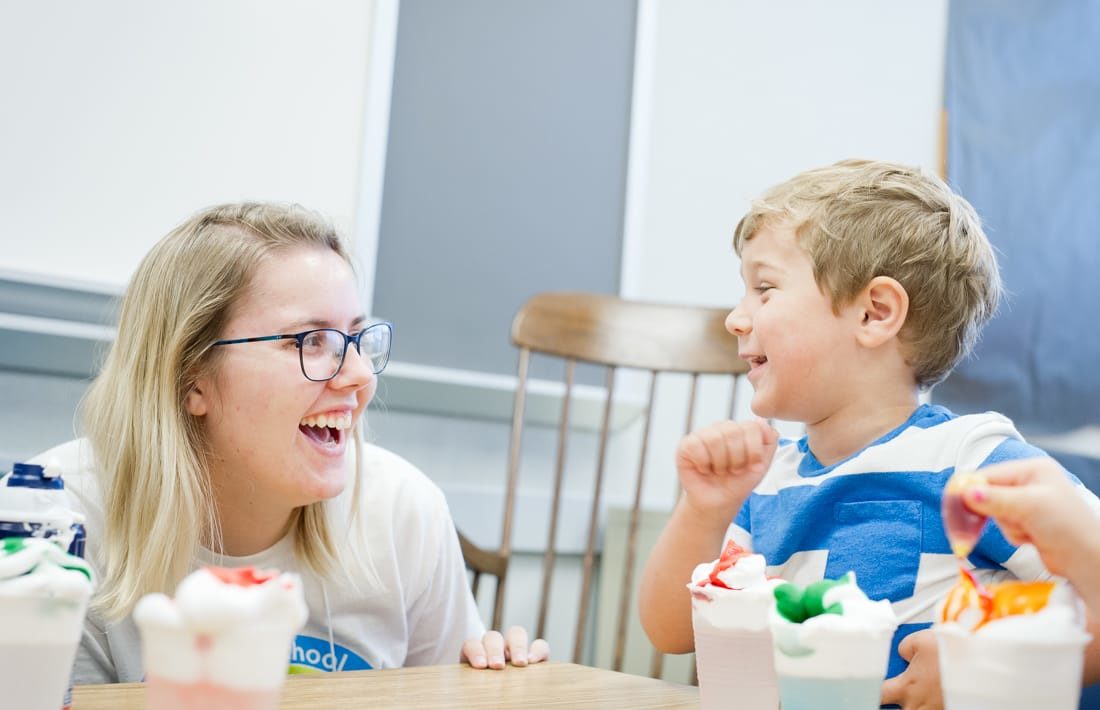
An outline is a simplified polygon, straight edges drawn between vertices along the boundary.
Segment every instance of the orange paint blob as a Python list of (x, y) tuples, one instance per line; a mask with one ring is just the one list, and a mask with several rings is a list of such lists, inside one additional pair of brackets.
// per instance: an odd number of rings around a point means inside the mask
[(988, 623), (1006, 617), (1035, 613), (1046, 607), (1055, 583), (1048, 581), (1008, 581), (984, 587), (969, 569), (960, 569), (960, 581), (950, 591), (945, 601), (941, 615), (941, 622), (956, 622), (976, 630)]

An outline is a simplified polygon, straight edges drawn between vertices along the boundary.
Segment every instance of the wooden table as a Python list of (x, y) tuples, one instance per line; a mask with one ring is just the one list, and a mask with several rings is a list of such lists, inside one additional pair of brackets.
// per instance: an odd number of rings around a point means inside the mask
[[(639, 710), (647, 708), (699, 708), (698, 688), (568, 663), (549, 662), (523, 668), (508, 668), (502, 671), (475, 670), (463, 665), (438, 666), (289, 676), (283, 690), (280, 705), (281, 710), (326, 710), (334, 708), (612, 708), (616, 710)], [(146, 708), (144, 684), (139, 683), (79, 686), (73, 690), (73, 710), (137, 710)]]

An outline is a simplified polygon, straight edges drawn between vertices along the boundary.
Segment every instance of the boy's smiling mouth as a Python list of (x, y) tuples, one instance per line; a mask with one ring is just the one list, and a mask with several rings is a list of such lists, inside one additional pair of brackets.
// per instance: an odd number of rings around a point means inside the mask
[(757, 355), (744, 354), (740, 356), (750, 365), (750, 371), (746, 374), (749, 381), (755, 384), (756, 381), (761, 374), (762, 368), (767, 364), (768, 360), (766, 356)]

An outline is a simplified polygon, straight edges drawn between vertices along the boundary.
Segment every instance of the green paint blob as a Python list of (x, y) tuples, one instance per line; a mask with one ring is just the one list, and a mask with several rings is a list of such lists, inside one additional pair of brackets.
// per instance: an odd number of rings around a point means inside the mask
[(803, 602), (803, 591), (796, 585), (789, 583), (784, 583), (776, 587), (773, 591), (776, 600), (777, 612), (782, 616), (793, 623), (801, 623), (806, 617)]
[(13, 554), (23, 550), (25, 546), (24, 538), (18, 537), (4, 538), (0, 543), (4, 554)]
[(774, 591), (777, 612), (784, 618), (793, 623), (801, 623), (807, 619), (826, 614), (843, 615), (843, 606), (839, 601), (825, 607), (824, 598), (829, 590), (837, 586), (851, 583), (850, 574), (846, 574), (837, 580), (824, 579), (810, 584), (804, 590), (791, 583), (785, 583), (776, 587)]
[[(67, 553), (52, 541), (46, 541), (57, 546), (58, 553), (46, 559), (64, 569), (83, 573), (89, 580), (94, 582), (90, 566), (81, 558)], [(7, 555), (19, 553), (27, 549), (26, 538), (20, 537), (10, 537), (0, 540), (0, 551)], [(22, 574), (30, 574), (37, 570), (37, 564)]]

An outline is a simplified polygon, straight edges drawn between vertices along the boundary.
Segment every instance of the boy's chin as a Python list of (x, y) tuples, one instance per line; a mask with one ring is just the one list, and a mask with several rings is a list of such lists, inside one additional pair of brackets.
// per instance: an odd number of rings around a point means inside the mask
[(751, 403), (750, 408), (753, 414), (757, 417), (765, 419), (783, 419), (778, 409), (766, 400), (754, 397)]

